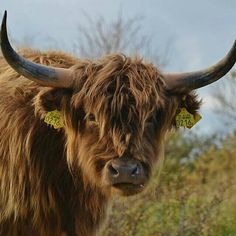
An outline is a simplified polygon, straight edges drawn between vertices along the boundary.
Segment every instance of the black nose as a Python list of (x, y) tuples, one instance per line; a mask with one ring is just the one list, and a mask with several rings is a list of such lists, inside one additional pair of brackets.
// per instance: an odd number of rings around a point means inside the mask
[(108, 168), (109, 168), (110, 175), (111, 175), (115, 178), (116, 178), (122, 175), (125, 175), (133, 177), (138, 176), (140, 172), (140, 168), (137, 164), (121, 165), (120, 165), (116, 163), (111, 163)]
[(113, 184), (121, 183), (125, 183), (140, 184), (142, 181), (144, 177), (144, 173), (143, 168), (141, 164), (138, 160), (132, 159), (128, 159), (116, 158), (118, 159), (111, 160), (109, 164), (107, 166), (107, 171), (108, 177), (112, 183)]

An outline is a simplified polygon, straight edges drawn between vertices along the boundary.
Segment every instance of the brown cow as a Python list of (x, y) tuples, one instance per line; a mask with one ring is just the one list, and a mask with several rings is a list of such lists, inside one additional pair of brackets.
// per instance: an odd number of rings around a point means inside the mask
[[(24, 57), (20, 56), (12, 48), (9, 42), (6, 29), (6, 12), (2, 24), (0, 40), (3, 56), (0, 60), (0, 235), (19, 236), (50, 236), (69, 235), (90, 236), (96, 234), (99, 226), (105, 217), (106, 208), (108, 201), (114, 193), (125, 195), (131, 195), (141, 192), (147, 184), (153, 168), (163, 147), (164, 134), (175, 125), (175, 117), (181, 107), (185, 106), (190, 113), (195, 114), (200, 106), (195, 94), (191, 91), (216, 81), (229, 71), (236, 61), (236, 43), (228, 55), (216, 65), (203, 71), (180, 74), (162, 74), (153, 64), (144, 64), (140, 58), (131, 59), (122, 55), (110, 55), (96, 61), (82, 61), (73, 57), (57, 52), (42, 53), (30, 51), (22, 52)], [(54, 110), (59, 110), (63, 126), (59, 129), (55, 129), (44, 122), (45, 116)]]

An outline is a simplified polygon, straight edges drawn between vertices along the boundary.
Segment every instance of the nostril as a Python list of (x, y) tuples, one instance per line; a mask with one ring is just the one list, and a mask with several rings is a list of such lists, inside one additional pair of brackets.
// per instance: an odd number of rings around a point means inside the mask
[(137, 164), (136, 166), (133, 170), (131, 174), (132, 177), (134, 177), (138, 175), (139, 175), (140, 171), (139, 167), (138, 166)]
[(110, 173), (112, 176), (118, 176), (119, 175), (119, 171), (116, 169), (111, 165), (110, 164), (108, 168)]

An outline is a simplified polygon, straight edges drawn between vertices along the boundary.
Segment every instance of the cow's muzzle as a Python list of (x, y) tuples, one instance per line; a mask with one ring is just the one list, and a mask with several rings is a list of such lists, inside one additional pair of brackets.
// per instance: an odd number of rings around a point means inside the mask
[(107, 163), (106, 168), (106, 182), (122, 195), (131, 195), (139, 192), (142, 191), (147, 181), (147, 174), (145, 173), (145, 169), (143, 165), (140, 161), (133, 158), (121, 157), (112, 160)]

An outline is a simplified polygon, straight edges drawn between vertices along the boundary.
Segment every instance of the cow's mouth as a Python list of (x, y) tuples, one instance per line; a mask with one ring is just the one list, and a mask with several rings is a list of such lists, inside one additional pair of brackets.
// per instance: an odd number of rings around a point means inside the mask
[(144, 184), (140, 184), (126, 183), (117, 183), (113, 185), (113, 187), (118, 188), (143, 188), (144, 186)]
[(123, 182), (125, 183), (117, 183), (112, 185), (113, 189), (114, 187), (115, 192), (118, 192), (119, 194), (128, 196), (129, 195), (133, 195), (138, 193), (142, 191), (144, 188), (145, 187), (144, 184), (139, 184), (127, 183)]

